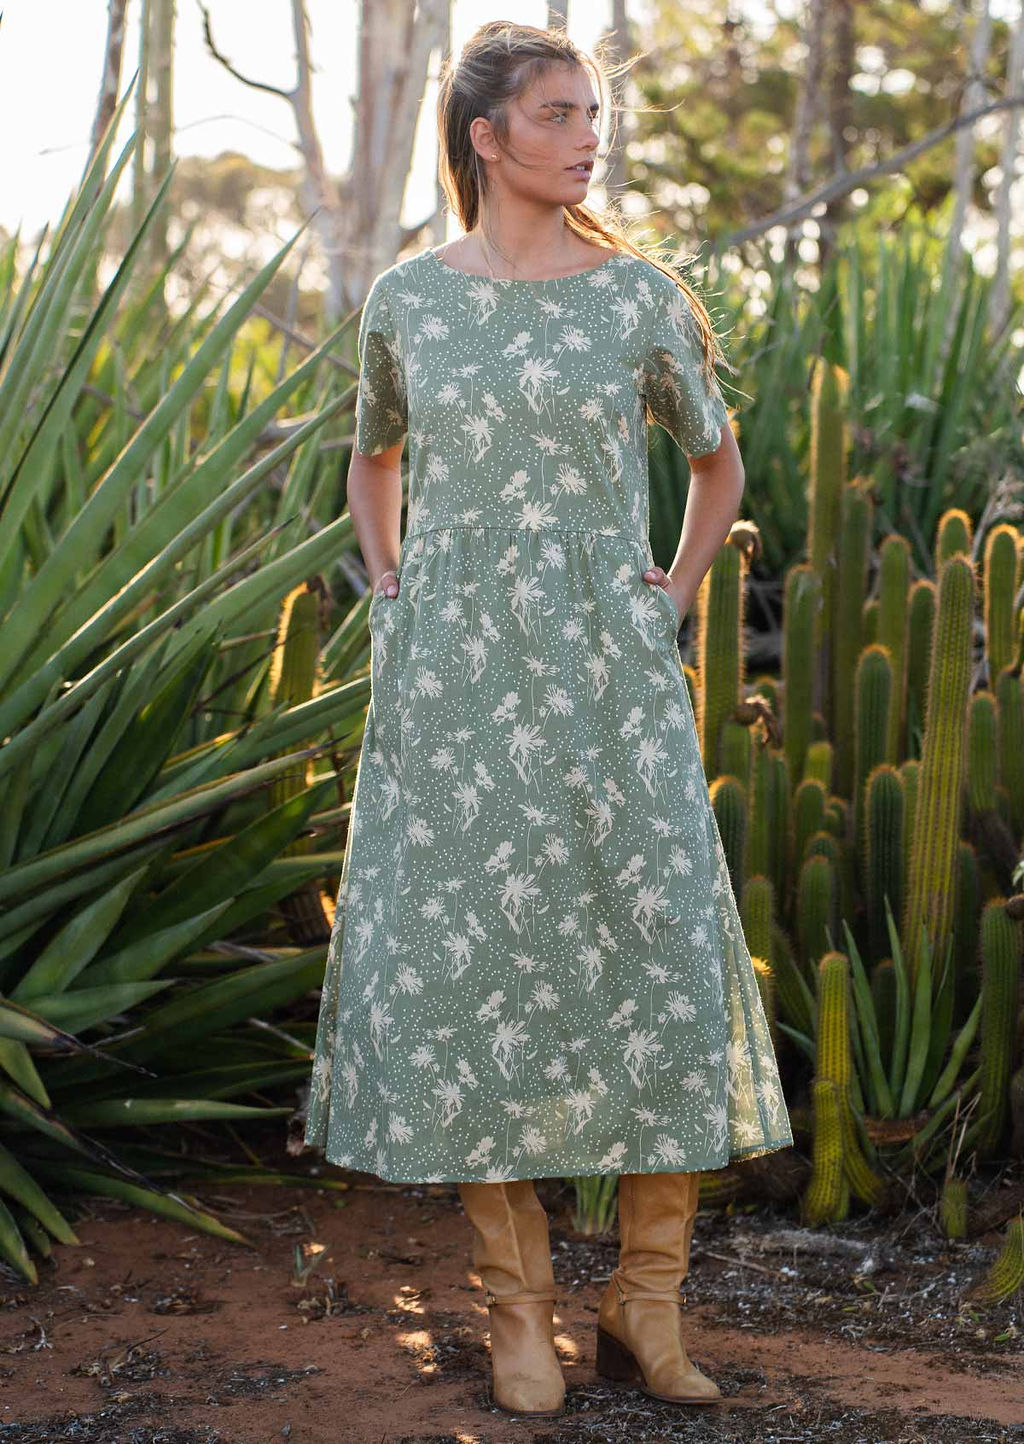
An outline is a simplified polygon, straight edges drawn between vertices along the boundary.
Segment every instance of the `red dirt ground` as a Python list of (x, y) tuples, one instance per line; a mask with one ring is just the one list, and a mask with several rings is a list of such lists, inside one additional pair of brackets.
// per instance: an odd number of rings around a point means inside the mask
[[(826, 1233), (867, 1249), (856, 1272), (848, 1258), (815, 1254), (794, 1219), (776, 1211), (701, 1211), (697, 1221), (682, 1321), (690, 1354), (727, 1396), (712, 1408), (670, 1406), (596, 1376), (593, 1365), (596, 1304), (616, 1258), (617, 1238), (578, 1235), (572, 1228), (570, 1190), (552, 1178), (537, 1183), (549, 1213), (558, 1287), (556, 1333), (567, 1382), (567, 1413), (551, 1421), (516, 1421), (488, 1407), (487, 1313), (470, 1260), (470, 1234), (454, 1185), (401, 1185), (331, 1169), (352, 1184), (346, 1193), (242, 1185), (204, 1190), (201, 1202), (254, 1241), (249, 1250), (106, 1200), (83, 1199), (75, 1224), (81, 1247), (57, 1246), (33, 1289), (0, 1265), (0, 1431), (1, 1444), (254, 1444), (277, 1440), (325, 1444), (485, 1444), (655, 1440), (868, 1441), (1024, 1440), (1024, 1341), (1020, 1297), (973, 1315), (960, 1300), (995, 1255), (996, 1234), (972, 1244), (950, 1244), (931, 1232), (926, 1214), (891, 1221), (864, 1215)], [(325, 1246), (304, 1283), (295, 1280), (296, 1258), (313, 1241)]]

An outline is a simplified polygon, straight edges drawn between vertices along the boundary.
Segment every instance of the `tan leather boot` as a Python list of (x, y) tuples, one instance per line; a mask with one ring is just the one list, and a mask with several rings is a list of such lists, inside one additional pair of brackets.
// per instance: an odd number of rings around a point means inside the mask
[(620, 1174), (618, 1189), (620, 1244), (619, 1262), (602, 1297), (598, 1313), (596, 1367), (599, 1374), (609, 1379), (638, 1383), (644, 1393), (668, 1403), (711, 1403), (721, 1398), (721, 1389), (689, 1360), (680, 1333), (680, 1285), (688, 1270), (690, 1245), (697, 1208), (699, 1173)]
[(513, 1180), (505, 1182), (458, 1182), (459, 1193), (474, 1232), (473, 1263), (482, 1280), (489, 1309), (493, 1403), (501, 1410), (518, 1415), (556, 1416), (564, 1413), (565, 1382), (554, 1344), (553, 1321), (555, 1287), (546, 1210), (537, 1195), (532, 1180)]

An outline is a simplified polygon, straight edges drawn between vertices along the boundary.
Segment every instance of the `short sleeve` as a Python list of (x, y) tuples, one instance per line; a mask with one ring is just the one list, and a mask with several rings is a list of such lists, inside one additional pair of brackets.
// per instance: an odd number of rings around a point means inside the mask
[(399, 336), (394, 324), (387, 293), (379, 275), (368, 293), (361, 316), (357, 348), (360, 369), (356, 405), (356, 448), (365, 455), (374, 455), (398, 443), (408, 432), (407, 398), (404, 374), (399, 347)]
[(703, 348), (696, 318), (686, 296), (670, 279), (667, 286), (659, 284), (647, 334), (643, 368), (643, 385), (645, 398), (654, 418), (673, 438), (687, 456), (697, 457), (716, 450), (721, 443), (721, 428), (728, 422), (728, 412), (717, 381), (713, 378), (709, 390), (703, 374)]

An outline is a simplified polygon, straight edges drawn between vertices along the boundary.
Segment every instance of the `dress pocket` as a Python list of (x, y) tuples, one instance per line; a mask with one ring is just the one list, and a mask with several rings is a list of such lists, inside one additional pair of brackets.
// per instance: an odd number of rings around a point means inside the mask
[(400, 578), (398, 596), (390, 597), (382, 590), (374, 592), (369, 605), (368, 618), (371, 646), (371, 696), (373, 707), (375, 733), (383, 751), (387, 754), (396, 746), (398, 735), (398, 717), (399, 689), (395, 678), (400, 662), (400, 623), (404, 601)]
[(677, 607), (670, 594), (662, 587), (658, 585), (647, 583), (657, 594), (665, 613), (665, 627), (670, 641), (676, 644), (681, 624)]

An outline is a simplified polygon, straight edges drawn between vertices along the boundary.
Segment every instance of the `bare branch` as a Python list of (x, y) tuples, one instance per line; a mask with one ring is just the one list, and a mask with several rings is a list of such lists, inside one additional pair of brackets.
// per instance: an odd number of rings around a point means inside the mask
[(212, 33), (212, 24), (208, 8), (201, 0), (197, 0), (203, 19), (203, 31), (206, 45), (212, 57), (219, 63), (235, 78), (246, 86), (272, 94), (292, 103), (295, 91), (288, 91), (276, 86), (249, 78), (239, 71), (216, 46)]
[(878, 177), (900, 170), (911, 160), (938, 144), (956, 131), (971, 125), (986, 115), (1009, 108), (1024, 106), (1024, 94), (1017, 93), (1003, 98), (952, 120), (933, 130), (920, 139), (905, 146), (880, 163), (841, 173), (822, 184), (818, 189), (743, 228), (722, 235), (715, 240), (713, 249), (721, 251), (756, 237), (775, 226), (784, 225), (805, 215), (819, 205), (844, 195)]

